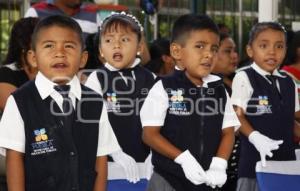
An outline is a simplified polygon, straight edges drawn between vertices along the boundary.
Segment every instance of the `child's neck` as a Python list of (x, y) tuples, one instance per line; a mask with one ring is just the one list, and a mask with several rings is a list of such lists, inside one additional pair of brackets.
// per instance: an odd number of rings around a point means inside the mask
[(203, 82), (202, 77), (197, 78), (190, 76), (190, 73), (189, 75), (186, 71), (185, 74), (190, 81), (196, 86), (198, 87), (202, 87), (203, 86)]

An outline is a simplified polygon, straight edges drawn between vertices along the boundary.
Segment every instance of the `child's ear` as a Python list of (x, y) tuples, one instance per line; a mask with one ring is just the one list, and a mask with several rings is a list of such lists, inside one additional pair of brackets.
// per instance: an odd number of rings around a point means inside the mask
[(181, 60), (181, 50), (182, 48), (180, 44), (176, 43), (171, 43), (170, 48), (170, 53), (172, 57), (176, 60)]
[(84, 68), (87, 62), (88, 56), (88, 52), (87, 51), (83, 51), (81, 55), (80, 68)]
[(247, 55), (251, 58), (253, 57), (253, 51), (251, 46), (249, 45), (247, 45), (246, 48)]
[(29, 50), (28, 52), (27, 50), (26, 57), (26, 58), (31, 67), (36, 68), (37, 68), (37, 62), (35, 52), (33, 50)]

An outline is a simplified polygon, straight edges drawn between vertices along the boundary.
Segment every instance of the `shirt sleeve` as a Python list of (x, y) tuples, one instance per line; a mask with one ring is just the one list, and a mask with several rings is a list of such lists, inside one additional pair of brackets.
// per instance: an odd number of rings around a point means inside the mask
[(231, 100), (227, 92), (226, 93), (227, 99), (225, 107), (225, 111), (223, 119), (222, 129), (230, 127), (234, 127), (236, 131), (240, 126), (241, 125), (239, 120), (234, 110), (232, 105)]
[(168, 96), (165, 90), (161, 81), (160, 79), (154, 86), (153, 86), (149, 92), (148, 96), (147, 96), (143, 105), (140, 112), (140, 115), (142, 126), (160, 126), (164, 125), (164, 122), (166, 115), (167, 110), (169, 106)]
[(9, 96), (0, 122), (0, 154), (5, 156), (6, 152), (6, 149), (9, 149), (17, 151), (23, 153), (25, 152), (25, 138), (24, 123), (22, 118), (20, 114), (14, 98), (12, 97), (14, 96)]
[(35, 9), (31, 7), (26, 11), (26, 12), (24, 16), (25, 18), (28, 17), (38, 17), (38, 15)]
[(235, 105), (242, 108), (245, 112), (246, 110), (248, 101), (250, 100), (253, 93), (253, 89), (249, 81), (247, 74), (243, 71), (237, 73), (233, 80), (232, 87), (232, 94), (231, 99), (232, 105)]
[(113, 131), (110, 123), (108, 117), (107, 110), (105, 104), (103, 104), (103, 106), (100, 120), (99, 127), (98, 146), (97, 152), (97, 156), (103, 156), (108, 155), (121, 149), (119, 145), (116, 137)]
[(96, 71), (95, 71), (91, 73), (87, 79), (85, 83), (85, 87), (86, 86), (90, 88), (102, 96), (103, 96), (102, 88), (100, 83), (98, 79)]

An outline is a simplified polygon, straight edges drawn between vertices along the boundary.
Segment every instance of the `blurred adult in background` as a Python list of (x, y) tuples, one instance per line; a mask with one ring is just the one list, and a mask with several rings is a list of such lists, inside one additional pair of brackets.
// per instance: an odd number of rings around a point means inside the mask
[[(3, 65), (0, 69), (0, 117), (1, 119), (1, 114), (5, 106), (8, 96), (13, 92), (19, 87), (29, 80), (34, 78), (37, 72), (36, 69), (32, 68), (28, 62), (27, 57), (27, 53), (31, 48), (31, 36), (33, 32), (34, 28), (38, 21), (38, 18), (28, 17), (30, 18), (23, 18), (17, 21), (13, 26), (10, 35), (9, 43), (8, 48), (8, 52), (4, 61)], [(5, 157), (0, 154), (0, 191), (6, 191), (7, 189), (5, 174)]]
[(27, 57), (27, 53), (31, 48), (31, 36), (33, 32), (34, 28), (38, 21), (38, 18), (28, 17), (30, 18), (22, 18), (15, 23), (12, 28), (10, 36), (7, 55), (2, 67), (0, 69), (0, 111), (3, 111), (6, 101), (9, 95), (19, 87), (27, 81), (34, 78), (37, 72), (36, 69), (32, 68), (28, 62)]
[(98, 30), (98, 25), (99, 27), (101, 21), (99, 15), (98, 16), (96, 7), (91, 4), (84, 4), (83, 5), (82, 0), (44, 0), (42, 1), (37, 3), (33, 5), (29, 8), (25, 14), (25, 17), (35, 17), (44, 18), (48, 16), (55, 15), (67, 15), (71, 17), (77, 21), (81, 27), (85, 38), (89, 35), (87, 34), (96, 33)]
[(170, 54), (170, 41), (166, 39), (162, 38), (153, 41), (150, 46), (150, 52), (151, 60), (144, 66), (154, 73), (160, 76), (169, 74), (174, 71), (175, 64), (173, 59)]
[(213, 70), (213, 73), (218, 74), (220, 74), (223, 78), (226, 89), (230, 95), (231, 93), (231, 87), (233, 76), (237, 67), (239, 59), (238, 53), (236, 51), (236, 45), (234, 41), (230, 36), (228, 33), (221, 33), (220, 36), (220, 45), (219, 50), (215, 59), (214, 58), (215, 66)]
[[(234, 76), (238, 63), (239, 57), (236, 51), (236, 45), (234, 41), (228, 33), (224, 33), (220, 32), (220, 45), (219, 50), (214, 60), (215, 64), (213, 71), (213, 73), (217, 74), (223, 77), (224, 84), (227, 91), (231, 96), (232, 90), (231, 88), (232, 84), (232, 80)], [(238, 137), (236, 134), (234, 147), (231, 155), (228, 161), (228, 165), (227, 172), (228, 177), (226, 182), (221, 189), (221, 191), (232, 191), (236, 190), (236, 187), (238, 178), (238, 174), (237, 169), (238, 171), (239, 148), (240, 142)]]

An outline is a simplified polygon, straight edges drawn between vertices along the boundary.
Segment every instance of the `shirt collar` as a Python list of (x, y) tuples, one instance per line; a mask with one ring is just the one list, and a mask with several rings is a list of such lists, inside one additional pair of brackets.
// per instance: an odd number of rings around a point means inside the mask
[[(41, 97), (43, 100), (45, 99), (52, 94), (52, 93), (57, 90), (54, 90), (54, 86), (58, 85), (50, 80), (46, 77), (40, 72), (38, 72), (38, 73), (35, 80), (35, 84)], [(78, 76), (74, 76), (71, 81), (66, 84), (69, 85), (70, 85), (70, 93), (73, 94), (79, 101), (81, 98), (81, 86), (78, 78), (76, 77)]]
[[(253, 63), (251, 66), (256, 72), (263, 76), (270, 75), (271, 73), (268, 72), (264, 70), (254, 62)], [(272, 75), (283, 78), (285, 78), (285, 76), (283, 76), (283, 75), (279, 73), (278, 69), (276, 69), (273, 71)]]
[(218, 76), (210, 74), (211, 75), (205, 76), (207, 77), (202, 78), (203, 83), (202, 87), (208, 88), (206, 87), (208, 87), (208, 83), (214, 82), (219, 80), (222, 79)]
[[(107, 62), (103, 65), (110, 71), (117, 71), (122, 70), (117, 68), (116, 68)], [(131, 68), (133, 68), (138, 65), (141, 61), (141, 59), (140, 58), (136, 58), (133, 63), (130, 67)]]

